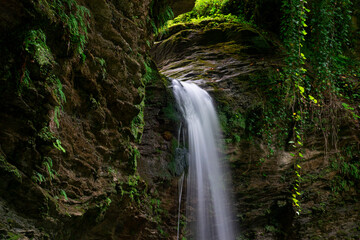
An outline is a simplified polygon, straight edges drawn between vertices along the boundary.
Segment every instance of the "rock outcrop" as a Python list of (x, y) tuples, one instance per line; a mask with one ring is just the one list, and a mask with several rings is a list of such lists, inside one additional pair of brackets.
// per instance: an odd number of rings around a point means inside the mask
[(169, 0), (168, 2), (173, 11), (175, 17), (181, 14), (188, 12), (192, 10), (195, 4), (195, 0)]
[[(159, 75), (151, 75), (151, 71), (157, 72), (147, 54), (152, 42), (152, 25), (150, 17), (151, 0), (135, 1), (30, 1), (5, 1), (0, 7), (1, 76), (0, 83), (1, 114), (0, 125), (0, 239), (152, 239), (167, 238), (174, 228), (164, 226), (162, 218), (172, 206), (162, 199), (164, 193), (153, 185), (149, 185), (136, 173), (141, 151), (145, 156), (154, 149), (138, 148), (144, 126), (144, 109), (146, 122), (148, 118), (145, 108), (146, 84), (160, 81), (160, 88), (166, 89)], [(159, 146), (159, 151), (167, 151), (171, 141), (164, 140), (166, 145)], [(148, 176), (149, 172), (140, 165), (140, 175)], [(158, 174), (170, 175), (166, 165)], [(152, 172), (148, 180), (153, 183), (158, 175)], [(162, 182), (161, 188), (171, 187), (171, 180), (168, 185)], [(147, 144), (157, 146), (158, 138)], [(151, 126), (150, 120), (144, 132)]]

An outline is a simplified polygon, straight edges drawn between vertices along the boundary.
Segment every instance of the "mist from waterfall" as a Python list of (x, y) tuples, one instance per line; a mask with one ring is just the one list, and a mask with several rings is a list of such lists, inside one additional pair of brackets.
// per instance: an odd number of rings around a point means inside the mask
[(186, 203), (187, 227), (190, 231), (190, 239), (203, 240), (235, 240), (235, 228), (233, 222), (233, 217), (234, 213), (231, 209), (232, 204), (230, 200), (226, 179), (229, 177), (229, 172), (225, 173), (226, 165), (221, 155), (222, 149), (222, 138), (217, 115), (212, 99), (208, 93), (195, 84), (173, 80), (172, 85), (178, 108), (181, 113), (184, 120), (186, 132), (186, 141), (188, 144), (188, 168), (186, 184), (187, 197)]

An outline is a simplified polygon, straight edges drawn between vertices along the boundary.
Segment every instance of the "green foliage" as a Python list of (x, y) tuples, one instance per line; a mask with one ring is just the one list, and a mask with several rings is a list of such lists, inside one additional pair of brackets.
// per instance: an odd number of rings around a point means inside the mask
[(145, 73), (142, 77), (144, 86), (146, 86), (153, 82), (154, 82), (155, 79), (159, 78), (159, 75), (157, 69), (153, 69), (150, 65), (150, 63), (146, 61), (144, 61), (144, 64), (146, 72)]
[(54, 143), (53, 141), (53, 146), (57, 149), (63, 152), (64, 153), (67, 151), (62, 147), (61, 142), (59, 139), (56, 139)]
[(136, 107), (138, 107), (140, 111), (138, 115), (132, 120), (131, 125), (131, 132), (134, 137), (136, 141), (136, 142), (140, 143), (141, 141), (142, 136), (144, 128), (145, 123), (144, 118), (144, 112), (145, 104), (144, 100)]
[(96, 64), (97, 62), (100, 65), (102, 74), (102, 78), (105, 79), (107, 75), (106, 67), (106, 63), (105, 59), (97, 57), (95, 57)]
[(198, 16), (211, 16), (219, 14), (223, 14), (226, 6), (228, 4), (229, 0), (196, 0), (194, 8), (192, 11), (193, 12)]
[(42, 29), (37, 29), (39, 30), (31, 30), (26, 34), (24, 42), (24, 50), (34, 57), (34, 58), (39, 65), (43, 68), (53, 65), (55, 61), (49, 48), (46, 44), (46, 36)]
[(230, 14), (224, 14), (218, 13), (211, 15), (203, 15), (205, 16), (195, 14), (194, 12), (191, 12), (180, 15), (173, 20), (168, 21), (167, 26), (168, 27), (178, 24), (186, 23), (199, 24), (203, 21), (208, 21), (210, 20), (216, 22), (217, 22), (240, 23), (249, 25), (253, 27), (255, 27), (255, 25), (251, 22), (245, 21), (241, 14), (238, 16)]
[(54, 110), (54, 115), (53, 120), (55, 123), (57, 127), (58, 129), (59, 127), (59, 120), (58, 120), (60, 116), (60, 107), (58, 106), (56, 106)]
[(255, 26), (252, 22), (246, 21), (243, 15), (238, 11), (235, 15), (227, 10), (229, 1), (227, 0), (197, 0), (194, 7), (192, 11), (180, 15), (173, 20), (168, 21), (167, 27), (181, 23), (191, 23), (198, 24), (202, 21), (207, 20), (213, 20), (221, 22), (228, 22), (241, 23), (250, 25)]
[(49, 176), (49, 181), (51, 182), (54, 178), (56, 174), (57, 176), (57, 172), (53, 169), (53, 162), (51, 158), (49, 157), (45, 157), (43, 163), (42, 163), (45, 167), (47, 171)]
[(41, 184), (47, 180), (51, 185), (52, 180), (58, 175), (56, 171), (53, 168), (53, 161), (51, 157), (44, 157), (44, 159), (42, 163), (43, 169), (42, 167), (41, 172), (46, 172), (48, 176), (48, 178), (46, 178), (43, 174), (36, 171), (33, 172), (32, 180), (36, 183)]
[(96, 219), (96, 222), (98, 222), (102, 221), (104, 217), (106, 212), (110, 206), (112, 201), (111, 200), (108, 196), (107, 198), (102, 201), (99, 204), (95, 205), (99, 208), (100, 212)]
[(66, 193), (65, 190), (61, 189), (60, 191), (60, 195), (62, 195), (67, 202), (68, 200), (68, 198)]
[[(337, 145), (337, 137), (339, 122), (344, 112), (355, 120), (360, 118), (355, 106), (358, 101), (358, 93), (353, 91), (349, 86), (355, 87), (357, 72), (353, 66), (359, 65), (344, 55), (350, 44), (350, 15), (351, 1), (345, 1), (329, 0), (311, 1), (312, 14), (306, 6), (307, 2), (298, 0), (282, 0), (283, 15), (281, 32), (287, 53), (285, 61), (286, 65), (280, 73), (282, 82), (281, 92), (286, 93), (285, 98), (288, 105), (279, 103), (292, 111), (292, 118), (289, 125), (294, 127), (289, 136), (291, 137), (290, 146), (293, 151), (292, 155), (295, 161), (294, 166), (294, 177), (295, 181), (292, 192), (293, 204), (297, 210), (301, 211), (299, 202), (301, 193), (299, 189), (302, 180), (301, 173), (301, 162), (305, 160), (302, 148), (305, 143), (304, 139), (305, 133), (321, 131), (325, 144), (324, 149), (327, 153), (330, 137), (333, 147)], [(334, 179), (333, 190), (347, 189), (354, 184), (354, 180), (358, 174), (358, 163), (342, 161), (333, 165), (338, 165), (339, 174)], [(306, 32), (308, 21), (312, 32)]]
[(140, 178), (138, 175), (132, 175), (130, 176), (129, 177), (127, 183), (123, 183), (120, 187), (121, 192), (121, 196), (128, 196), (132, 202), (136, 202), (136, 203), (140, 204), (141, 196), (142, 195), (140, 191), (138, 189), (138, 185)]
[(53, 74), (50, 74), (46, 79), (47, 84), (50, 85), (53, 90), (53, 94), (55, 95), (57, 102), (61, 107), (63, 103), (66, 103), (66, 97), (63, 91), (62, 83), (61, 83), (60, 79)]
[(36, 171), (35, 170), (33, 177), (32, 175), (32, 179), (33, 181), (39, 183), (37, 184), (41, 184), (41, 183), (46, 181), (46, 178), (40, 173)]
[(7, 232), (7, 238), (5, 239), (10, 240), (19, 240), (24, 238), (25, 237), (21, 234), (17, 233)]
[(338, 173), (334, 178), (331, 183), (331, 187), (332, 191), (336, 194), (352, 189), (356, 190), (360, 184), (360, 160), (359, 162), (360, 150), (356, 143), (355, 143), (344, 146), (338, 154), (331, 159), (331, 169)]
[(162, 222), (162, 216), (165, 212), (161, 207), (161, 200), (155, 197), (153, 197), (147, 196), (146, 200), (150, 211), (149, 212), (156, 223), (157, 225), (157, 229), (160, 234), (163, 238), (168, 238), (169, 236), (169, 234), (164, 231), (162, 227), (165, 224), (163, 223)]
[[(30, 55), (40, 67), (41, 74), (47, 74), (51, 69), (55, 62), (52, 54), (49, 48), (46, 44), (46, 36), (42, 29), (35, 30), (31, 30), (26, 33), (24, 38), (23, 47), (24, 51)], [(22, 93), (24, 88), (28, 88), (33, 84), (30, 77), (30, 71), (26, 66), (27, 62), (25, 61), (23, 68), (23, 72), (20, 77), (20, 81), (18, 92), (20, 94)]]
[(43, 127), (38, 134), (38, 137), (44, 141), (53, 143), (53, 146), (57, 149), (65, 153), (67, 151), (62, 147), (61, 142), (50, 130), (49, 127), (45, 126), (47, 127)]
[[(54, 97), (59, 105), (54, 107), (54, 115), (53, 120), (59, 129), (60, 108), (62, 108), (62, 104), (66, 102), (66, 98), (63, 89), (62, 84), (60, 80), (56, 75), (52, 73), (55, 62), (54, 58), (49, 48), (46, 44), (46, 35), (42, 29), (36, 30), (30, 30), (26, 35), (23, 43), (25, 52), (29, 54), (33, 58), (40, 68), (41, 77), (45, 78), (45, 86), (50, 88)], [(25, 61), (24, 66), (24, 70), (20, 80), (19, 94), (23, 93), (23, 87), (29, 88), (33, 84), (30, 78), (30, 71), (26, 67), (27, 61)]]
[(223, 105), (225, 106), (220, 106), (219, 113), (219, 118), (222, 129), (226, 137), (226, 141), (228, 142), (232, 142), (236, 143), (240, 142), (242, 134), (244, 137), (244, 131), (246, 127), (246, 119), (244, 115), (237, 111), (233, 109), (228, 105)]
[(274, 153), (274, 148), (283, 149), (287, 142), (286, 143), (290, 130), (291, 122), (293, 121), (292, 112), (289, 108), (288, 103), (283, 101), (288, 98), (287, 86), (286, 86), (284, 74), (279, 72), (279, 68), (277, 71), (270, 71), (263, 75), (263, 74), (251, 77), (251, 86), (258, 91), (263, 92), (265, 97), (262, 103), (257, 107), (262, 110), (259, 114), (254, 108), (254, 113), (248, 117), (248, 127), (251, 134), (256, 135), (264, 139), (267, 145), (269, 152), (268, 158)]
[(167, 21), (173, 18), (174, 16), (173, 12), (170, 6), (168, 5), (166, 0), (154, 0), (151, 2), (150, 9), (150, 18), (149, 20), (151, 25), (153, 29), (153, 33), (157, 36), (160, 31), (161, 28), (163, 30), (161, 31), (166, 31), (166, 25)]
[(21, 181), (22, 180), (22, 176), (19, 171), (14, 165), (10, 164), (2, 154), (0, 154), (0, 169), (15, 176), (17, 179)]
[(88, 36), (88, 31), (87, 29), (89, 26), (90, 11), (85, 7), (80, 5), (74, 0), (55, 0), (51, 2), (51, 7), (54, 12), (66, 29), (70, 37), (70, 40), (75, 49), (75, 52), (80, 55), (82, 61), (85, 62), (86, 56), (84, 52), (85, 46), (87, 42)]
[(275, 226), (271, 225), (266, 225), (265, 228), (266, 231), (272, 233), (278, 233), (279, 231)]
[(351, 179), (358, 180), (360, 180), (360, 162), (351, 163), (343, 162), (340, 170), (342, 174), (346, 176)]
[(53, 134), (48, 127), (44, 127), (39, 131), (38, 136), (44, 141), (49, 141), (51, 142), (56, 141), (56, 137)]
[(161, 110), (163, 111), (165, 116), (166, 116), (166, 118), (174, 121), (178, 121), (179, 120), (179, 116), (178, 112), (177, 112), (174, 104), (170, 102)]
[[(304, 158), (301, 147), (303, 146), (304, 128), (304, 124), (307, 117), (306, 112), (303, 111), (304, 106), (306, 106), (308, 98), (304, 86), (306, 80), (305, 75), (307, 71), (304, 66), (306, 58), (303, 52), (303, 46), (307, 33), (305, 29), (308, 26), (306, 25), (307, 13), (311, 11), (306, 7), (307, 1), (297, 0), (283, 0), (282, 5), (283, 17), (281, 31), (283, 37), (283, 41), (287, 51), (287, 56), (285, 60), (287, 65), (284, 69), (284, 74), (283, 74), (285, 82), (284, 86), (288, 88), (291, 106), (293, 110), (293, 131), (295, 136), (295, 140), (288, 142), (293, 145), (294, 153), (291, 153), (295, 160), (294, 165), (295, 182), (292, 190), (291, 199), (297, 214), (300, 214), (301, 210), (299, 198), (301, 194), (299, 189), (302, 178), (300, 174), (301, 167), (300, 163)], [(314, 101), (315, 97), (311, 97), (312, 101)], [(295, 111), (295, 106), (298, 108)]]
[(29, 89), (32, 84), (31, 78), (30, 77), (30, 73), (28, 69), (26, 67), (24, 71), (24, 72), (21, 78), (20, 77), (20, 82), (18, 92), (19, 95), (21, 95), (21, 92), (22, 94), (24, 88), (25, 88)]
[(96, 108), (100, 107), (101, 104), (91, 95), (93, 94), (90, 94), (90, 98), (89, 99), (91, 103), (91, 108), (94, 109), (98, 109)]
[(137, 160), (140, 156), (140, 153), (136, 146), (130, 145), (128, 146), (129, 156), (129, 169), (133, 175), (136, 172), (137, 168)]

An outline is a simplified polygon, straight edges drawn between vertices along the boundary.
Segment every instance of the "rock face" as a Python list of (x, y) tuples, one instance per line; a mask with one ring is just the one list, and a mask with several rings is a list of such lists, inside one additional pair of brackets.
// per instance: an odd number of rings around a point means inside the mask
[[(1, 114), (0, 122), (0, 239), (152, 239), (167, 238), (173, 229), (170, 222), (163, 227), (162, 217), (172, 205), (161, 201), (166, 191), (157, 190), (157, 185), (148, 185), (136, 173), (140, 155), (139, 146), (144, 124), (145, 83), (156, 82), (159, 75), (150, 75), (151, 61), (147, 55), (152, 39), (150, 12), (150, 0), (134, 1), (107, 1), (103, 0), (87, 1), (11, 1), (0, 5), (1, 78), (0, 83)], [(172, 139), (172, 134), (160, 141), (159, 151), (167, 151)], [(159, 176), (154, 173), (147, 178), (151, 184)], [(139, 162), (141, 176), (149, 175)], [(172, 186), (169, 179), (168, 184), (162, 183), (161, 189)], [(155, 149), (145, 149), (141, 148), (145, 155)], [(171, 176), (165, 164), (164, 175)], [(157, 138), (151, 143), (157, 146)], [(164, 134), (165, 128), (158, 134)], [(160, 81), (163, 90), (165, 85)]]
[[(289, 151), (278, 148), (266, 139), (264, 134), (259, 134), (262, 128), (260, 118), (265, 110), (263, 106), (263, 86), (276, 76), (277, 71), (282, 65), (282, 57), (276, 43), (276, 39), (263, 35), (248, 25), (209, 20), (194, 24), (181, 24), (171, 27), (168, 31), (152, 49), (152, 55), (162, 72), (166, 76), (196, 83), (210, 92), (216, 101), (227, 144), (227, 154), (233, 178), (233, 188), (239, 227), (241, 234), (240, 239), (356, 239), (360, 238), (359, 220), (359, 193), (353, 189), (340, 193), (333, 189), (340, 174), (333, 166), (324, 149), (324, 138), (316, 134), (306, 136), (305, 160), (302, 164), (301, 202), (302, 210), (300, 216), (296, 213), (291, 200), (293, 185), (295, 181), (294, 160)], [(359, 129), (354, 129), (344, 132), (341, 137), (343, 146), (358, 143)], [(265, 91), (273, 91), (276, 85), (270, 85)], [(270, 149), (276, 148), (275, 153)], [(343, 128), (350, 129), (349, 125)]]
[(185, 13), (191, 11), (195, 4), (195, 0), (169, 0), (169, 2), (168, 2), (173, 11), (175, 17), (183, 13)]

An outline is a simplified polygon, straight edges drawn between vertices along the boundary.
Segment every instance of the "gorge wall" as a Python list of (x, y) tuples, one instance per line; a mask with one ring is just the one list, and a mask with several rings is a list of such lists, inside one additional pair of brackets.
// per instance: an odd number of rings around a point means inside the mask
[[(164, 142), (159, 149), (163, 148), (167, 155), (171, 155), (170, 149), (172, 136), (169, 131), (159, 133), (160, 138), (147, 143), (146, 132), (153, 131), (149, 120), (145, 128), (145, 144), (152, 144), (151, 149), (139, 147), (144, 127), (144, 118), (145, 102), (154, 101), (154, 108), (161, 110), (166, 97), (164, 93), (165, 85), (147, 53), (152, 45), (153, 26), (159, 24), (150, 12), (160, 9), (162, 1), (107, 1), (103, 0), (89, 1), (6, 1), (0, 5), (1, 66), (0, 93), (1, 105), (0, 130), (0, 239), (155, 239), (164, 238), (176, 230), (163, 224), (166, 210), (172, 207), (171, 203), (161, 203), (163, 191), (151, 183), (161, 181), (160, 187), (171, 186), (171, 172), (166, 164), (169, 158), (161, 158), (164, 169), (151, 168), (151, 174), (141, 163), (139, 149), (144, 157), (156, 148), (157, 141)], [(151, 91), (161, 90), (164, 101), (158, 102), (151, 98)], [(140, 176), (136, 175), (138, 161)], [(142, 175), (150, 182), (146, 185)]]

